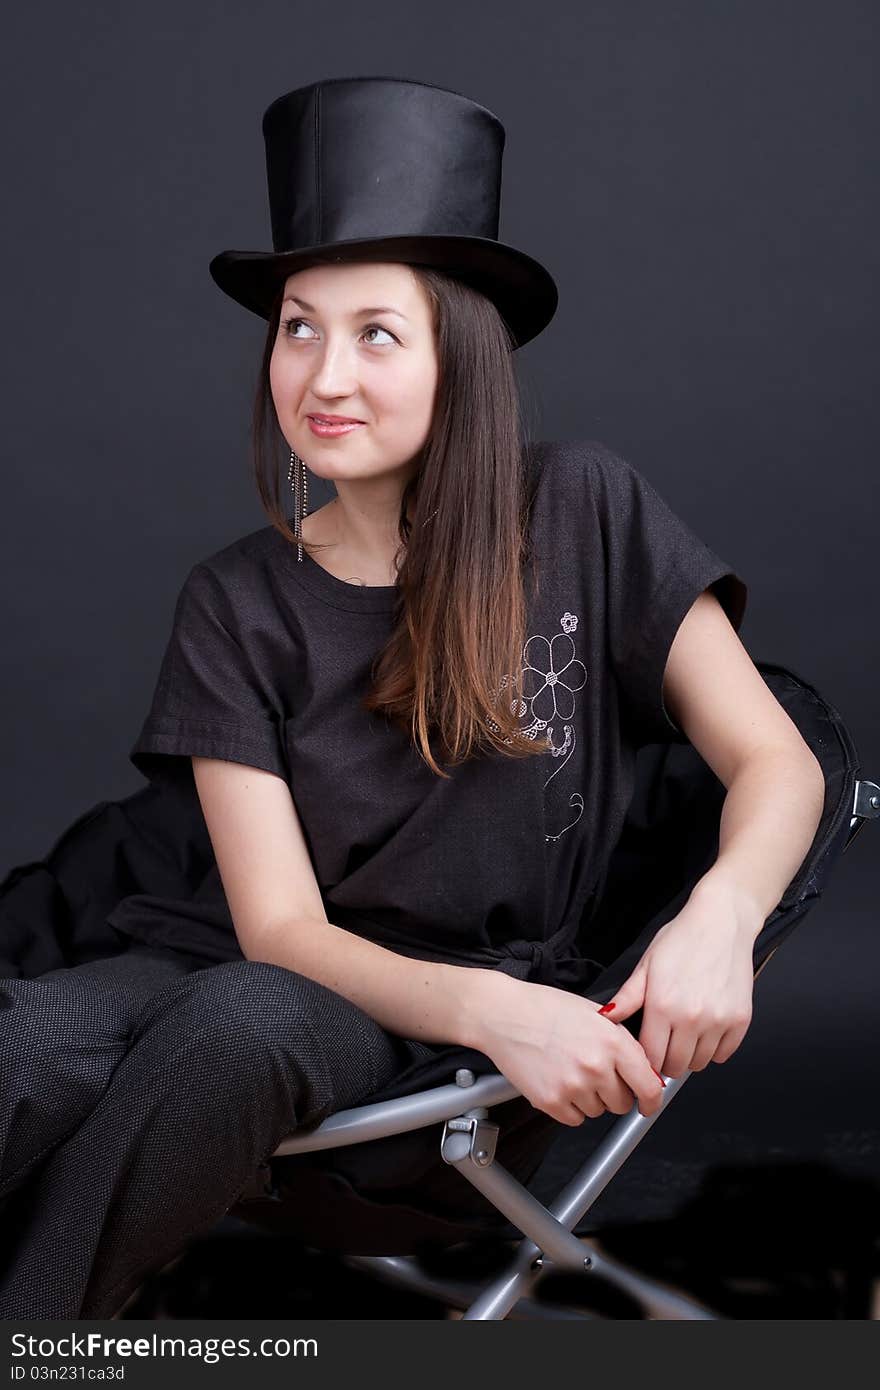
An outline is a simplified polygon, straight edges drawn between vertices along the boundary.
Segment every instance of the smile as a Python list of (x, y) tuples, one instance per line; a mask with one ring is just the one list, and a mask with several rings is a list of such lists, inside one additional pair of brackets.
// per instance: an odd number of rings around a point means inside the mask
[(362, 422), (326, 423), (308, 416), (309, 427), (317, 437), (334, 437), (350, 433), (355, 430), (362, 427)]

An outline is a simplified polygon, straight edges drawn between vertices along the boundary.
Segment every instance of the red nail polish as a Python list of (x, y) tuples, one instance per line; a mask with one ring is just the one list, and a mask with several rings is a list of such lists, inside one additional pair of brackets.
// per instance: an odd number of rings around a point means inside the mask
[(609, 1002), (598, 1010), (599, 1014), (607, 1015), (612, 1010), (616, 1007), (615, 1002)]
[(661, 1084), (664, 1088), (666, 1086), (666, 1082), (661, 1075), (657, 1070), (652, 1068), (655, 1074), (661, 1082)]

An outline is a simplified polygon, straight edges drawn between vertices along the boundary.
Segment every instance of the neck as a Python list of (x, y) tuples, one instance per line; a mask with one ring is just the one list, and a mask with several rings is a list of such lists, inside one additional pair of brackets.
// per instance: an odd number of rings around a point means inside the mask
[(335, 498), (303, 521), (303, 538), (330, 547), (320, 552), (320, 563), (332, 573), (348, 582), (383, 586), (396, 584), (397, 578), (394, 560), (400, 545), (396, 513), (393, 528), (386, 517), (380, 543), (375, 525), (369, 527), (362, 513), (357, 513), (354, 537), (347, 525), (349, 519), (340, 498)]

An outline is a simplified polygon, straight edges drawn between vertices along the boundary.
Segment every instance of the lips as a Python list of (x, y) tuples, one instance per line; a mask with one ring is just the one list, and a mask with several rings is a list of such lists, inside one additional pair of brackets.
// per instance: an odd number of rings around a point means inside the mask
[(334, 420), (326, 421), (309, 415), (308, 422), (311, 433), (317, 438), (328, 440), (340, 438), (354, 433), (357, 429), (365, 427), (364, 422), (352, 420)]
[(353, 417), (346, 417), (339, 415), (324, 415), (315, 413), (311, 413), (308, 418), (314, 420), (318, 423), (335, 424), (345, 424), (364, 423)]

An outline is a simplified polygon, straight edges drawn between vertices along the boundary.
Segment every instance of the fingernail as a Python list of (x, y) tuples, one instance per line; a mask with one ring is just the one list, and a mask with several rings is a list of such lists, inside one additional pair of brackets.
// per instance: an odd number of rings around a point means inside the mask
[(665, 1087), (666, 1083), (664, 1079), (661, 1075), (657, 1070), (652, 1068), (652, 1069), (660, 1081), (662, 1086)]
[(616, 1006), (615, 1002), (610, 1002), (598, 1010), (599, 1014), (607, 1014), (611, 1012)]

